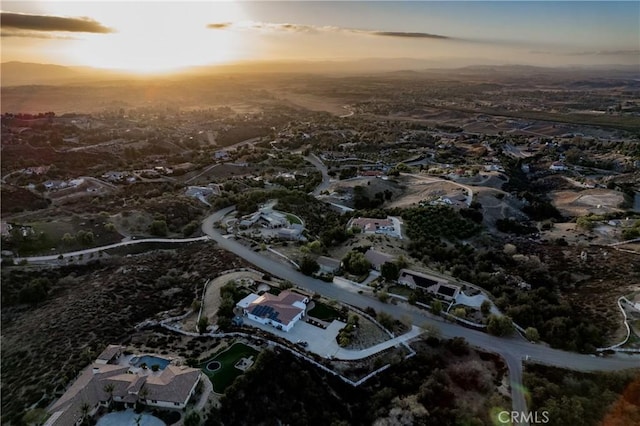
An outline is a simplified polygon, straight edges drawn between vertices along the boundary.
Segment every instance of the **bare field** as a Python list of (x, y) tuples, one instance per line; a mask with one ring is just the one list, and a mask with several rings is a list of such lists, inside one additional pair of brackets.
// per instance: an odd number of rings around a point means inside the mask
[(462, 200), (461, 206), (466, 196), (466, 191), (461, 187), (449, 182), (435, 180), (431, 181), (423, 179), (418, 179), (414, 177), (404, 176), (400, 180), (405, 188), (401, 196), (392, 201), (388, 206), (390, 208), (401, 208), (417, 206), (420, 201), (429, 200), (435, 200), (441, 197), (445, 197), (449, 198), (453, 201)]
[(623, 194), (617, 191), (598, 188), (575, 192), (576, 191), (556, 191), (551, 193), (552, 202), (564, 215), (575, 216), (582, 216), (590, 213), (599, 214), (621, 211), (618, 207), (624, 200)]

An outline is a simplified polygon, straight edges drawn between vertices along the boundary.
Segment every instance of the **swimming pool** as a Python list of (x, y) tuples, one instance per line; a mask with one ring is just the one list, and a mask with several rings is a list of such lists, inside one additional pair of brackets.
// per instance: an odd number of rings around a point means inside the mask
[(162, 371), (170, 362), (170, 360), (163, 358), (149, 355), (145, 355), (140, 357), (136, 356), (130, 360), (130, 364), (136, 367), (140, 367), (142, 364), (146, 364), (147, 368), (152, 368), (153, 365), (158, 365)]
[[(140, 426), (165, 426), (164, 422), (156, 417), (145, 413), (137, 414), (132, 410), (127, 410), (125, 411), (109, 413), (97, 420), (97, 426), (135, 426), (139, 424)], [(135, 419), (140, 418), (139, 423)]]

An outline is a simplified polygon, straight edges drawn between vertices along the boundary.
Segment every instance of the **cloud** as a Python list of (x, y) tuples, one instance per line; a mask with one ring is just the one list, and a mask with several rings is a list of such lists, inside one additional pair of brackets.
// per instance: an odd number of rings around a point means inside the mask
[(33, 38), (40, 39), (73, 40), (77, 40), (77, 37), (65, 36), (56, 34), (48, 33), (25, 31), (2, 31), (0, 34), (0, 38)]
[(47, 15), (40, 15), (5, 12), (1, 12), (1, 23), (3, 28), (44, 32), (73, 32), (96, 33), (104, 34), (114, 32), (113, 30), (90, 18), (86, 17), (80, 17), (76, 18)]
[(333, 26), (323, 26), (283, 23), (253, 22), (240, 22), (236, 23), (226, 22), (224, 23), (216, 23), (208, 24), (207, 28), (216, 30), (239, 29), (276, 31), (304, 33), (339, 32), (346, 33), (405, 38), (451, 39), (446, 36), (420, 32), (373, 31), (339, 27)]
[(570, 52), (552, 51), (543, 51), (535, 50), (529, 52), (535, 54), (553, 55), (568, 56), (640, 56), (640, 49), (632, 49), (628, 50), (609, 50), (587, 51)]
[(369, 32), (369, 34), (380, 36), (395, 37), (418, 38), (443, 39), (450, 39), (450, 37), (441, 35), (427, 33), (417, 32), (400, 32), (378, 31)]
[(233, 26), (233, 23), (229, 22), (224, 22), (222, 23), (212, 23), (207, 25), (205, 28), (218, 30), (227, 29)]

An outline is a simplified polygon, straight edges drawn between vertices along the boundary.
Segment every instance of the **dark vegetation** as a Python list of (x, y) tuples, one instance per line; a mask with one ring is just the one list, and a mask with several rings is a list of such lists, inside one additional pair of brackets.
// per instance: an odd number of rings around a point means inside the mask
[(125, 341), (135, 325), (161, 311), (189, 306), (193, 300), (196, 288), (217, 271), (243, 266), (234, 256), (205, 245), (195, 244), (176, 251), (152, 252), (130, 259), (124, 258), (105, 263), (98, 261), (82, 266), (71, 266), (54, 269), (20, 269), (16, 267), (3, 267), (1, 284), (3, 341), (1, 358), (2, 366), (2, 423), (20, 424), (24, 410), (34, 404), (42, 408), (46, 407), (84, 367), (88, 365), (106, 345)]
[(30, 191), (23, 188), (6, 185), (2, 185), (1, 194), (0, 194), (2, 201), (0, 209), (3, 214), (10, 213), (16, 213), (24, 211), (38, 210), (47, 208), (49, 205), (49, 201), (42, 197), (37, 195)]
[(588, 426), (604, 425), (609, 426), (624, 426), (640, 424), (640, 371), (582, 373), (539, 365), (528, 365), (524, 374), (524, 386), (531, 391), (531, 411), (549, 411), (549, 426), (579, 425)]
[[(356, 392), (347, 384), (314, 368), (286, 352), (266, 350), (260, 354), (255, 365), (226, 389), (220, 408), (212, 411), (207, 420), (208, 425), (270, 424), (345, 425), (368, 425), (378, 420), (404, 424), (475, 425), (491, 425), (490, 408), (498, 406), (507, 407), (508, 403), (494, 391), (506, 369), (496, 357), (471, 351), (464, 341), (441, 345), (438, 339), (430, 339), (431, 346), (424, 342), (416, 342), (417, 356), (395, 363), (391, 368), (371, 379)], [(466, 401), (470, 397), (476, 402), (471, 408)]]
[[(473, 245), (460, 242), (457, 238), (469, 238), (479, 231), (480, 227), (449, 208), (440, 206), (392, 212), (402, 216), (407, 228), (407, 235), (411, 240), (406, 248), (411, 256), (436, 269), (448, 270), (453, 276), (476, 284), (491, 292), (496, 299), (497, 306), (520, 326), (537, 328), (542, 340), (556, 347), (575, 351), (588, 352), (605, 345), (607, 333), (615, 329), (615, 322), (610, 317), (596, 313), (571, 295), (576, 281), (567, 265), (565, 256), (560, 247), (548, 244), (536, 245), (518, 242), (518, 246), (528, 254), (518, 261), (502, 251), (501, 241)], [(598, 271), (591, 276), (607, 276), (612, 281), (625, 275), (616, 267), (603, 262), (598, 262)], [(521, 282), (525, 282), (533, 288), (524, 292), (516, 286)], [(590, 274), (589, 267), (574, 265), (573, 267)], [(579, 252), (570, 255), (572, 264), (579, 256)], [(639, 271), (629, 270), (625, 273), (636, 277)], [(429, 303), (417, 294), (412, 299)], [(615, 257), (625, 255), (616, 252)]]

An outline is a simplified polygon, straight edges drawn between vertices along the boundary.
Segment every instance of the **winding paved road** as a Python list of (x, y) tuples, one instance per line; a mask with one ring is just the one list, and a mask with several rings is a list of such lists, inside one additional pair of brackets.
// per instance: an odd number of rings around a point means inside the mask
[(387, 313), (397, 318), (409, 318), (414, 325), (421, 326), (428, 324), (436, 325), (444, 338), (463, 337), (472, 345), (500, 355), (504, 358), (509, 369), (512, 395), (512, 410), (522, 412), (527, 412), (525, 393), (522, 384), (522, 360), (526, 358), (539, 363), (582, 371), (609, 371), (640, 367), (640, 357), (625, 355), (603, 358), (567, 352), (528, 342), (519, 337), (500, 338), (444, 321), (408, 304), (400, 303), (396, 305), (383, 303), (367, 295), (358, 293), (358, 288), (346, 289), (302, 274), (286, 265), (265, 257), (255, 252), (232, 239), (226, 239), (213, 225), (227, 214), (234, 210), (234, 207), (228, 207), (213, 214), (203, 221), (202, 230), (222, 248), (235, 254), (268, 273), (291, 282), (309, 291), (364, 309), (370, 307)]
[(311, 194), (316, 197), (323, 191), (328, 189), (330, 185), (330, 177), (328, 174), (328, 169), (320, 159), (314, 154), (310, 154), (309, 156), (305, 156), (304, 159), (309, 162), (313, 165), (321, 172), (322, 176), (322, 181), (314, 190)]
[(99, 252), (119, 247), (144, 243), (186, 243), (210, 240), (208, 236), (203, 236), (201, 237), (177, 239), (163, 238), (150, 238), (125, 241), (104, 246), (89, 248), (77, 251), (43, 256), (27, 257), (18, 257), (13, 259), (15, 263), (19, 263), (22, 261), (26, 261), (30, 263), (36, 263), (52, 261), (57, 261), (61, 255), (66, 258)]

